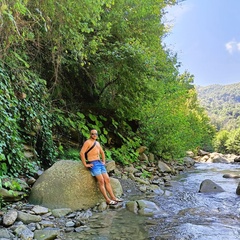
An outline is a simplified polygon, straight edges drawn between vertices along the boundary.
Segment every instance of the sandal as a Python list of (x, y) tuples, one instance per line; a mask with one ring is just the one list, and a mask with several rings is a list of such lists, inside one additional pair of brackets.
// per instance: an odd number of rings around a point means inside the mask
[(119, 202), (112, 200), (110, 202), (106, 202), (108, 206), (109, 205), (115, 205)]
[(114, 201), (119, 202), (123, 202), (123, 199), (119, 198), (115, 198)]

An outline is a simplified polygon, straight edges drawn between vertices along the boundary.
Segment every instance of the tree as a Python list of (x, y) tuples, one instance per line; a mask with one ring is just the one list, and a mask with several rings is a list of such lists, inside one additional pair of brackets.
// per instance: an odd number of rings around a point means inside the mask
[(239, 155), (240, 153), (240, 128), (239, 128), (235, 130), (232, 130), (229, 134), (229, 136), (227, 140), (226, 139), (226, 144), (225, 144), (228, 151), (228, 152)]

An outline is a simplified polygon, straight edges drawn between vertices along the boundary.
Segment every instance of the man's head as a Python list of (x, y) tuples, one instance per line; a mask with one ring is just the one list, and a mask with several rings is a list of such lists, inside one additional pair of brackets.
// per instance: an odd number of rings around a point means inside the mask
[(90, 137), (93, 139), (97, 139), (98, 135), (97, 130), (93, 129), (90, 131)]

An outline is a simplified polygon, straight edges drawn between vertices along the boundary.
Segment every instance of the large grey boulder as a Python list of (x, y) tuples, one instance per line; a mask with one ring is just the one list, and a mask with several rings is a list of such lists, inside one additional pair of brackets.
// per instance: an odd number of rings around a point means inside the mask
[(199, 192), (204, 193), (217, 193), (224, 192), (224, 189), (220, 186), (212, 181), (213, 180), (207, 179), (203, 181), (202, 182), (200, 185), (200, 187)]
[[(95, 206), (98, 203), (105, 201), (98, 187), (96, 179), (92, 177), (89, 170), (83, 166), (83, 164), (79, 161), (65, 160), (61, 160), (45, 171), (38, 179), (33, 186), (29, 198), (29, 202), (36, 205), (40, 205), (51, 209), (62, 208), (70, 208), (73, 210), (88, 209)], [(115, 183), (119, 180), (110, 178), (110, 181), (114, 192), (117, 196), (121, 196), (123, 192), (122, 188), (120, 183)]]

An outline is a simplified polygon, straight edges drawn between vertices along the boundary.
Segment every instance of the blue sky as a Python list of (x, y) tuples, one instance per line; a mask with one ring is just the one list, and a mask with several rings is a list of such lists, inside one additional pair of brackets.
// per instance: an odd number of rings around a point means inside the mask
[(206, 86), (216, 84), (226, 85), (240, 82), (240, 0), (186, 0), (175, 6), (169, 9), (167, 9), (168, 13), (165, 20), (171, 27), (170, 33), (164, 40), (164, 41), (170, 49), (178, 54), (178, 59), (182, 64), (180, 71), (181, 73), (187, 71), (194, 75), (194, 85)]

